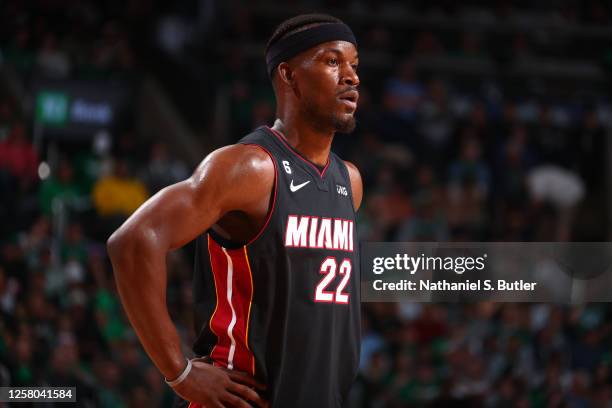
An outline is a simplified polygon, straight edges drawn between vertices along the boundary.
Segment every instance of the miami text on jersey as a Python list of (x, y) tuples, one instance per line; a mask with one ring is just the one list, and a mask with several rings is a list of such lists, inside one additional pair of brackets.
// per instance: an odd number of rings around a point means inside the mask
[(344, 219), (308, 216), (289, 215), (286, 223), (285, 240), (285, 247), (291, 247), (325, 249), (341, 250), (353, 252), (353, 221)]

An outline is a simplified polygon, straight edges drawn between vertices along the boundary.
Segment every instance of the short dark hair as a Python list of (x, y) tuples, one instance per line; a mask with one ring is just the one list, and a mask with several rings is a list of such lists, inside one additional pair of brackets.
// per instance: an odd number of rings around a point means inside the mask
[(303, 14), (288, 19), (282, 22), (276, 29), (268, 41), (266, 46), (265, 53), (266, 55), (270, 47), (280, 40), (290, 35), (310, 27), (322, 24), (339, 23), (343, 23), (341, 19), (325, 14), (314, 13), (312, 14)]

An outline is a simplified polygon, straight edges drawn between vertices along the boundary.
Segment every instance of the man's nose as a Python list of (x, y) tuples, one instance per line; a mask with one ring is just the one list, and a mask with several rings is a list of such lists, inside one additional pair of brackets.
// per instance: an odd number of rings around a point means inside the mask
[(343, 71), (343, 76), (342, 74), (341, 82), (343, 85), (358, 86), (360, 82), (356, 70), (349, 64)]

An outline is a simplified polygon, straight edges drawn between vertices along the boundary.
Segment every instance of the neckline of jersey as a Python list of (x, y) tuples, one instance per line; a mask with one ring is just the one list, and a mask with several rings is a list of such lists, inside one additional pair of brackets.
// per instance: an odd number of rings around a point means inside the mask
[(330, 165), (331, 161), (329, 155), (328, 156), (326, 164), (322, 171), (313, 163), (309, 160), (304, 157), (296, 150), (289, 144), (285, 136), (280, 132), (268, 126), (264, 126), (264, 128), (271, 132), (286, 148), (311, 168), (322, 178), (323, 178)]

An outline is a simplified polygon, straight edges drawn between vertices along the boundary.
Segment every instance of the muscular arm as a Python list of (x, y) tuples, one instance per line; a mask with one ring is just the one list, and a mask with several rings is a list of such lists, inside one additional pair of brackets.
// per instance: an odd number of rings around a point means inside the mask
[(355, 211), (359, 210), (362, 200), (363, 194), (363, 190), (362, 179), (359, 171), (355, 165), (348, 161), (344, 161), (348, 169), (351, 183), (351, 186)]
[(268, 202), (274, 181), (274, 166), (269, 156), (261, 150), (253, 146), (235, 145), (217, 150), (205, 159), (190, 178), (161, 190), (141, 206), (108, 240), (108, 250), (112, 263), (120, 296), (128, 317), (147, 353), (164, 376), (171, 379), (177, 377), (186, 365), (176, 329), (169, 316), (166, 304), (166, 287), (167, 283), (166, 256), (168, 252), (189, 242), (206, 230), (228, 211), (242, 211), (248, 215), (257, 215), (267, 210)]

